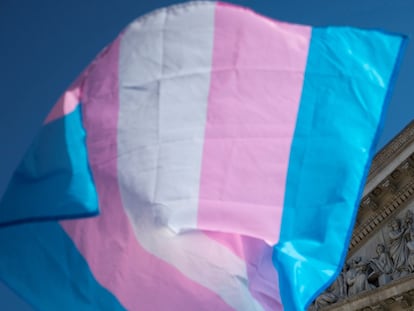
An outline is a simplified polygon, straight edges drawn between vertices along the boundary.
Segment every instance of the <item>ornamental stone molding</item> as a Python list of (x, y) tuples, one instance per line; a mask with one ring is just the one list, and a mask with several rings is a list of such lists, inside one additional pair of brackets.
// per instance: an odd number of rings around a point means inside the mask
[(344, 266), (339, 276), (314, 302), (310, 307), (308, 311), (325, 310), (349, 310), (353, 311), (382, 310), (386, 311), (403, 310), (414, 310), (414, 120), (374, 157), (363, 194)]

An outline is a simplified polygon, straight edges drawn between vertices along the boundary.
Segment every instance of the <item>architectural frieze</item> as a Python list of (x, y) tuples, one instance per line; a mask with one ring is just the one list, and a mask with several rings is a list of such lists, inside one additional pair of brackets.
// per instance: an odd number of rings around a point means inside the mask
[[(349, 255), (352, 255), (364, 239), (370, 238), (370, 235), (376, 233), (381, 226), (386, 222), (401, 208), (407, 203), (411, 201), (414, 194), (414, 179), (411, 175), (411, 170), (414, 170), (414, 165), (409, 160), (405, 161), (378, 186), (361, 200), (360, 209), (348, 250)], [(414, 153), (410, 156), (414, 159)]]
[(343, 310), (361, 311), (376, 310), (392, 311), (401, 310), (414, 310), (414, 121), (374, 158), (362, 199), (360, 203), (358, 214), (348, 250), (347, 258), (342, 271), (337, 278), (322, 294), (318, 296), (310, 307), (309, 311), (326, 310), (338, 311)]
[(414, 275), (409, 275), (405, 277), (391, 282), (384, 286), (376, 288), (370, 291), (362, 292), (352, 297), (345, 297), (338, 302), (321, 309), (325, 311), (371, 311), (375, 310), (382, 311), (392, 311), (401, 310), (414, 311), (414, 291), (413, 287), (414, 279)]
[(414, 299), (410, 293), (414, 293), (414, 204), (412, 204), (391, 218), (387, 224), (373, 237), (366, 243), (365, 248), (354, 254), (349, 255), (341, 273), (328, 289), (319, 296), (309, 310), (311, 311), (324, 310), (403, 310), (402, 306), (407, 309), (413, 305)]

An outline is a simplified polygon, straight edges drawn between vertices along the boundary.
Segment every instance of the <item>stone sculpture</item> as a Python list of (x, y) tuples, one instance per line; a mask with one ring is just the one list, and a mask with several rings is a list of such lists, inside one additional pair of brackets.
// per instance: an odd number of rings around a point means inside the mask
[(376, 247), (376, 255), (366, 258), (359, 257), (352, 258), (349, 262), (345, 264), (342, 272), (331, 286), (314, 301), (309, 310), (316, 311), (324, 308), (324, 307), (360, 293), (364, 291), (385, 285), (390, 282), (414, 272), (414, 213), (408, 210), (403, 220), (396, 218), (392, 219), (388, 227), (383, 229), (382, 234), (384, 243), (378, 243)]
[(391, 281), (392, 277), (393, 268), (393, 264), (389, 255), (386, 251), (384, 244), (378, 244), (376, 248), (377, 256), (370, 260), (370, 267), (372, 268), (372, 272), (369, 278), (370, 280), (377, 279), (378, 281), (378, 286), (382, 286)]
[(376, 287), (368, 282), (368, 263), (362, 261), (362, 257), (357, 257), (352, 261), (351, 266), (347, 274), (348, 295), (351, 296), (356, 294), (362, 291)]
[(401, 221), (396, 218), (392, 220), (390, 225), (392, 229), (389, 233), (389, 249), (390, 255), (392, 259), (394, 268), (394, 278), (399, 277), (404, 273), (405, 269), (405, 265), (408, 253), (407, 248), (405, 241), (405, 231), (401, 224)]

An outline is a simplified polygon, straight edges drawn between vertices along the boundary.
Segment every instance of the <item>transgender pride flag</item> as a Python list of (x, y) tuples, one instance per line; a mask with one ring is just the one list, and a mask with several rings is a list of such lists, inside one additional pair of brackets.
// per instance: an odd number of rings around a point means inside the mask
[(215, 2), (196, 2), (162, 9), (136, 20), (95, 60), (64, 94), (53, 109), (40, 132), (17, 169), (0, 204), (0, 279), (37, 310), (228, 311), (303, 310), (334, 277), (342, 263), (365, 178), (400, 55), (405, 39), (400, 36), (345, 27), (314, 28), (275, 21), (258, 15), (246, 9)]

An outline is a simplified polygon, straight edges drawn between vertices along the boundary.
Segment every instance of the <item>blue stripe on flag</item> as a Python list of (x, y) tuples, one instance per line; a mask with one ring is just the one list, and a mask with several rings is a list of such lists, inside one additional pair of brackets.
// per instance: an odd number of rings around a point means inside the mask
[(0, 229), (0, 279), (20, 296), (37, 310), (52, 311), (59, 310), (63, 311), (88, 310), (116, 311), (125, 309), (113, 295), (96, 281), (89, 268), (87, 263), (78, 251), (73, 243), (57, 222), (45, 222), (37, 224), (23, 224)]
[(382, 125), (382, 117), (394, 70), (398, 65), (396, 61), (401, 53), (405, 38), (372, 31), (366, 31), (344, 27), (313, 29), (303, 90), (295, 132), (291, 150), (280, 239), (279, 244), (275, 246), (273, 260), (279, 274), (282, 299), (286, 310), (302, 310), (335, 278), (343, 263), (368, 169), (373, 153), (378, 130)]
[(55, 219), (72, 218), (82, 216), (94, 215), (98, 213), (98, 203), (96, 190), (89, 167), (85, 141), (86, 137), (85, 131), (82, 125), (81, 106), (79, 104), (75, 111), (59, 119), (44, 126), (17, 169), (0, 203), (0, 227), (21, 222), (36, 221), (44, 219)]

